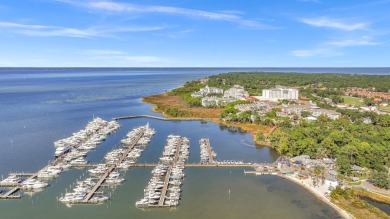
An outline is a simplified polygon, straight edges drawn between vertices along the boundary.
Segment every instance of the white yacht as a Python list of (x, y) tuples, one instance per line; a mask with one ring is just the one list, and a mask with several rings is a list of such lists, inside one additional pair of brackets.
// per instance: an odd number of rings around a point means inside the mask
[(19, 177), (13, 174), (10, 175), (10, 176), (0, 182), (2, 184), (14, 184), (22, 182), (22, 179)]
[(61, 146), (57, 147), (55, 152), (55, 156), (58, 157), (62, 155), (71, 151), (72, 147), (68, 145), (69, 146)]
[(22, 188), (27, 189), (36, 189), (43, 188), (48, 186), (48, 183), (42, 182), (36, 179), (27, 179), (29, 180), (25, 180), (22, 184)]

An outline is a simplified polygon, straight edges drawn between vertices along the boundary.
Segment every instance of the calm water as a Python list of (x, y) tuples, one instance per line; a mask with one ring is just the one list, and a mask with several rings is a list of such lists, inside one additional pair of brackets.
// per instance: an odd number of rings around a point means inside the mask
[(390, 205), (385, 203), (379, 202), (368, 198), (362, 197), (359, 198), (361, 199), (376, 207), (387, 214), (390, 215)]
[[(95, 115), (107, 120), (113, 117), (128, 115), (147, 114), (153, 115), (150, 105), (143, 104), (140, 100), (141, 96), (156, 94), (179, 86), (186, 81), (200, 78), (214, 74), (233, 71), (300, 71), (297, 69), (213, 69), (88, 69), (80, 70), (26, 69), (0, 70), (0, 175), (7, 175), (11, 171), (37, 171), (53, 158), (54, 151), (53, 142), (70, 135), (84, 126)], [(108, 218), (236, 218), (241, 217), (264, 218), (337, 218), (336, 212), (318, 200), (308, 192), (295, 184), (274, 176), (245, 176), (242, 169), (203, 169), (189, 168), (185, 170), (187, 176), (184, 181), (181, 204), (177, 210), (159, 209), (144, 211), (134, 208), (134, 202), (142, 197), (143, 189), (151, 177), (149, 168), (132, 168), (126, 174), (127, 181), (117, 188), (105, 191), (113, 198), (106, 204), (95, 206), (74, 206), (70, 208), (55, 201), (87, 170), (77, 169), (66, 172), (56, 179), (50, 182), (51, 186), (43, 191), (30, 196), (24, 193), (22, 200), (0, 202), (1, 218), (74, 218), (79, 217)], [(142, 119), (120, 121), (122, 127), (118, 132), (111, 136), (94, 151), (89, 154), (88, 160), (92, 162), (100, 162), (107, 151), (111, 150), (129, 130), (136, 126), (143, 125), (147, 122), (156, 129), (157, 133), (138, 162), (156, 162), (162, 151), (168, 134), (177, 134), (188, 137), (191, 141), (191, 151), (189, 162), (199, 162), (199, 138), (209, 137), (213, 147), (218, 154), (218, 160), (232, 159), (259, 162), (273, 162), (277, 157), (276, 152), (268, 148), (255, 145), (250, 134), (212, 123), (190, 122), (171, 122)], [(301, 72), (333, 72), (356, 73), (389, 73), (389, 69), (320, 69), (301, 70)]]

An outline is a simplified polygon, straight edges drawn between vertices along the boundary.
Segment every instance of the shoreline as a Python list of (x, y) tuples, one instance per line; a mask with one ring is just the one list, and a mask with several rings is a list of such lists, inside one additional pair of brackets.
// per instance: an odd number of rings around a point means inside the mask
[(345, 210), (341, 208), (335, 204), (328, 198), (323, 194), (319, 191), (309, 185), (305, 184), (302, 180), (299, 180), (291, 176), (281, 175), (277, 175), (279, 176), (290, 181), (295, 183), (299, 185), (311, 193), (316, 197), (325, 203), (329, 206), (336, 210), (339, 214), (341, 216), (346, 219), (355, 219), (355, 217), (351, 214)]
[[(262, 141), (257, 141), (255, 135), (256, 137), (257, 132), (262, 132), (264, 135), (269, 136), (275, 129), (275, 127), (271, 127), (263, 126), (263, 128), (257, 130), (256, 131), (255, 126), (261, 126), (257, 124), (240, 124), (238, 123), (221, 121), (219, 118), (215, 117), (202, 117), (198, 116), (194, 115), (196, 116), (192, 116), (192, 118), (198, 118), (208, 122), (213, 122), (217, 124), (239, 128), (251, 134), (255, 143), (259, 145), (269, 147), (274, 149), (280, 154), (281, 154), (279, 151), (272, 147), (269, 143)], [(154, 103), (153, 101), (147, 101), (146, 98), (149, 97), (167, 94), (166, 91), (165, 93), (157, 94), (149, 96), (144, 96), (141, 98), (141, 102), (144, 103), (152, 105), (153, 107), (150, 112), (158, 113), (165, 118), (169, 118), (167, 119), (174, 118), (179, 120), (182, 119), (184, 120), (188, 117), (172, 117), (168, 116), (162, 111), (156, 110), (160, 107), (158, 103)]]
[[(337, 211), (340, 216), (346, 219), (355, 219), (355, 217), (345, 210), (341, 208), (333, 203), (323, 194), (319, 191), (306, 184), (295, 178), (290, 176), (281, 175), (277, 175), (283, 178), (291, 181), (299, 185), (308, 191), (316, 197)], [(252, 132), (254, 131), (244, 129), (242, 126), (238, 126), (234, 124), (223, 122), (216, 118), (198, 118), (209, 122), (213, 122), (219, 124), (230, 126), (232, 126), (243, 129), (243, 130), (252, 134), (253, 140), (256, 144), (260, 144), (264, 146), (273, 148), (268, 144), (261, 144), (262, 143), (256, 141), (255, 137), (255, 133)], [(158, 111), (155, 109), (159, 107), (158, 106), (157, 104), (145, 101), (144, 97), (142, 97), (141, 100), (144, 103), (150, 104), (154, 107), (150, 110), (153, 112), (158, 113), (165, 118), (171, 118), (167, 116), (162, 112)], [(183, 117), (182, 120), (187, 118)], [(280, 152), (276, 150), (279, 154), (280, 154)], [(181, 119), (181, 118), (178, 117), (177, 119)]]

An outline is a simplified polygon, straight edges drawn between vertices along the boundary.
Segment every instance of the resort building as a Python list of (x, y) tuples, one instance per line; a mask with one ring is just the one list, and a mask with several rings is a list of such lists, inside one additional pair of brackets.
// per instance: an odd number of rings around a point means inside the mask
[(215, 107), (224, 106), (229, 103), (232, 102), (236, 101), (237, 100), (233, 98), (229, 98), (209, 97), (203, 97), (202, 99), (202, 103), (201, 103), (203, 107)]
[(202, 97), (212, 94), (222, 94), (224, 93), (223, 89), (218, 88), (214, 87), (210, 87), (207, 85), (206, 87), (202, 88), (198, 91), (191, 94), (191, 97)]
[(266, 100), (280, 100), (284, 99), (293, 100), (298, 100), (298, 91), (297, 89), (280, 86), (276, 86), (275, 88), (269, 89), (263, 89), (261, 99)]
[(282, 107), (281, 112), (277, 112), (277, 116), (288, 117), (292, 118), (295, 114), (299, 117), (301, 117), (302, 112), (306, 112), (305, 111), (310, 113), (312, 117), (316, 118), (321, 115), (325, 115), (329, 118), (333, 120), (340, 118), (341, 114), (333, 110), (322, 109), (318, 107), (315, 103), (304, 101), (299, 103), (301, 104), (283, 104)]
[(245, 90), (242, 86), (238, 85), (234, 85), (233, 87), (229, 89), (224, 92), (224, 97), (227, 98), (234, 98), (240, 100), (245, 100), (245, 97), (248, 97), (249, 95), (247, 91), (245, 91)]

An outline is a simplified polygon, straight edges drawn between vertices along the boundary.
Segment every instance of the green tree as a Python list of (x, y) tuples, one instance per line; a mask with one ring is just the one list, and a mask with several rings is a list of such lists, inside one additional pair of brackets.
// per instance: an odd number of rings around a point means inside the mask
[(311, 116), (311, 113), (308, 111), (302, 111), (301, 114), (302, 117), (305, 118)]
[(390, 178), (388, 173), (384, 172), (373, 171), (370, 177), (370, 181), (375, 185), (381, 188), (389, 189), (390, 187)]
[(262, 132), (258, 132), (256, 135), (256, 140), (262, 141), (265, 140), (265, 137), (263, 133)]
[(343, 174), (350, 174), (352, 169), (352, 166), (350, 160), (345, 156), (341, 156), (337, 158), (336, 162), (338, 166), (339, 170), (340, 173)]

